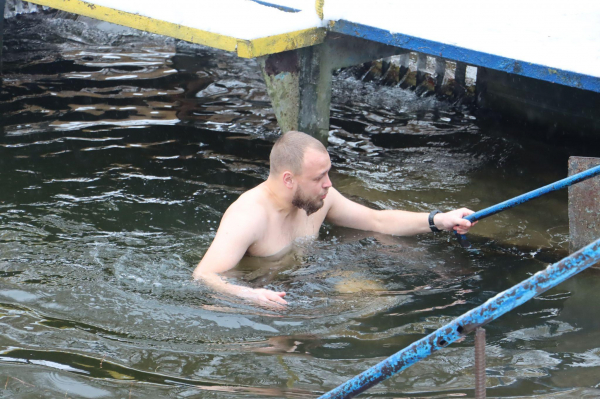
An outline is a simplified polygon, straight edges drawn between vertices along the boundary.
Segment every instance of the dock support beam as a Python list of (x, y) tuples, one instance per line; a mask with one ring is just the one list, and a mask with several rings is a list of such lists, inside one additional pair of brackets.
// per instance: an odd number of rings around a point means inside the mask
[(445, 76), (446, 68), (446, 60), (440, 57), (436, 58), (435, 78), (436, 82), (435, 85), (435, 89), (437, 93), (441, 93), (442, 92), (443, 84)]
[(318, 45), (261, 57), (258, 60), (277, 119), (282, 132), (298, 130), (314, 136), (326, 145), (329, 133), (329, 121), (332, 81), (332, 73), (337, 69), (391, 56), (406, 53), (403, 49), (376, 43), (362, 39), (329, 32), (323, 43)]
[(463, 95), (466, 91), (466, 69), (467, 65), (462, 62), (456, 62), (455, 70), (454, 89), (454, 95), (457, 96)]
[(416, 78), (416, 86), (419, 86), (425, 79), (426, 75), (427, 59), (427, 55), (423, 53), (418, 53), (417, 56), (417, 62), (416, 67), (417, 71)]
[[(587, 245), (600, 237), (600, 198), (598, 194), (600, 191), (600, 175), (593, 178), (569, 187), (568, 200), (569, 229), (570, 237), (570, 251), (573, 252)], [(571, 156), (569, 160), (568, 172), (570, 176), (600, 165), (600, 158), (592, 158)]]

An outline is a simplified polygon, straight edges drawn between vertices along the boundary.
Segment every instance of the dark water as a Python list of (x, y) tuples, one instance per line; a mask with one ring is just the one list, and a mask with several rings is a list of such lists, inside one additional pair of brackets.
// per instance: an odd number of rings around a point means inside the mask
[[(238, 195), (267, 178), (269, 150), (279, 131), (255, 63), (233, 55), (145, 35), (109, 35), (78, 24), (23, 18), (6, 26), (4, 83), (0, 97), (0, 381), (5, 384), (1, 397), (73, 397), (96, 398), (197, 397), (207, 398), (316, 397), (567, 254), (568, 225), (566, 192), (557, 193), (480, 222), (470, 237), (477, 251), (464, 251), (449, 234), (427, 235), (408, 238), (381, 236), (325, 225), (316, 241), (299, 242), (295, 251), (277, 262), (245, 261), (231, 277), (242, 284), (288, 291), (290, 309), (278, 314), (231, 299), (217, 297), (191, 281), (191, 273), (211, 241), (222, 213)], [(481, 122), (476, 112), (397, 89), (359, 81), (342, 72), (335, 81), (330, 148), (333, 163), (332, 182), (343, 194), (372, 207), (425, 211), (466, 206), (476, 210), (566, 176), (568, 155), (600, 156), (598, 148), (577, 142), (567, 145), (529, 138), (527, 130), (501, 123), (492, 126)], [(600, 318), (597, 270), (587, 271), (488, 326), (488, 397), (600, 397)], [(469, 337), (363, 394), (366, 398), (473, 397), (473, 340)]]

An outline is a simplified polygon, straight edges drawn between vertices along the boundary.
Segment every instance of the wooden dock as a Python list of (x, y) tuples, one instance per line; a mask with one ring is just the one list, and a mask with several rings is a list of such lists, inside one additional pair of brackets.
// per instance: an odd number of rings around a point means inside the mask
[[(556, 0), (547, 0), (542, 3), (512, 0), (485, 3), (478, 0), (458, 0), (450, 3), (440, 0), (431, 0), (422, 5), (390, 0), (173, 0), (31, 0), (32, 3), (232, 52), (243, 58), (258, 58), (281, 130), (302, 130), (326, 140), (328, 136), (331, 74), (334, 69), (399, 54), (418, 53), (417, 67), (425, 65), (427, 57), (434, 57), (438, 65), (436, 72), (438, 80), (443, 80), (446, 61), (455, 62), (457, 87), (464, 87), (466, 66), (478, 67), (478, 83), (487, 93), (487, 103), (502, 106), (518, 113), (526, 104), (539, 103), (544, 112), (549, 109), (551, 117), (571, 108), (576, 115), (577, 125), (589, 130), (600, 126), (600, 119), (595, 116), (600, 102), (600, 32), (600, 2), (593, 0), (573, 0), (566, 5)], [(556, 103), (567, 97), (579, 98), (564, 104)], [(535, 91), (537, 98), (524, 98)], [(565, 126), (574, 125), (567, 117)], [(589, 108), (582, 113), (580, 104)], [(537, 111), (522, 114), (537, 115)]]
[(600, 90), (600, 2), (586, 0), (575, 0), (567, 4), (553, 0), (545, 1), (542, 8), (539, 3), (510, 0), (483, 3), (475, 0), (458, 0), (449, 5), (445, 1), (433, 0), (422, 6), (387, 0), (323, 0), (223, 0), (213, 1), (173, 0), (166, 2), (155, 0), (33, 0), (34, 3), (146, 31), (160, 34), (228, 51), (235, 51), (240, 57), (251, 58), (314, 45), (322, 42), (328, 30), (433, 56), (596, 92)]

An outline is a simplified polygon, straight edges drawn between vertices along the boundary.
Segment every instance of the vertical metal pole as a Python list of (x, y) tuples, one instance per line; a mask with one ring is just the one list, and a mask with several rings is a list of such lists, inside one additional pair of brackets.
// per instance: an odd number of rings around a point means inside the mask
[(486, 399), (486, 367), (485, 350), (486, 336), (484, 328), (478, 327), (475, 332), (475, 399)]

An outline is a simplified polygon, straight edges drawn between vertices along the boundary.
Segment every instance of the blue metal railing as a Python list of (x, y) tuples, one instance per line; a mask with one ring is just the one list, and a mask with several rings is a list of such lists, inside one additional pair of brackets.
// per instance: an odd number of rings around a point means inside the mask
[[(600, 166), (596, 166), (585, 171), (574, 175), (513, 198), (489, 207), (464, 217), (464, 219), (474, 222), (516, 206), (529, 201), (540, 197), (546, 194), (559, 190), (588, 179), (598, 175), (600, 175)], [(463, 247), (467, 247), (470, 246), (465, 235), (463, 235), (456, 233), (456, 236)]]
[(467, 216), (464, 218), (472, 222), (474, 222), (529, 201), (551, 192), (556, 191), (574, 184), (583, 181), (600, 174), (600, 166), (596, 166), (585, 171), (571, 176), (548, 185), (521, 195), (484, 209)]
[(409, 346), (329, 392), (323, 395), (318, 399), (351, 398), (454, 342), (465, 335), (486, 324), (589, 267), (600, 262), (600, 239), (593, 243), (539, 272), (535, 275), (490, 299), (482, 305), (470, 311), (425, 337), (415, 342)]

